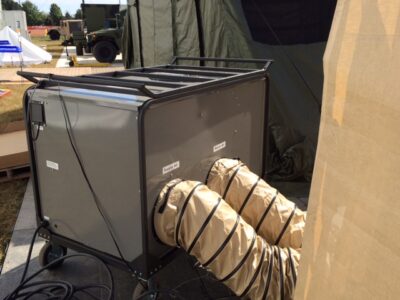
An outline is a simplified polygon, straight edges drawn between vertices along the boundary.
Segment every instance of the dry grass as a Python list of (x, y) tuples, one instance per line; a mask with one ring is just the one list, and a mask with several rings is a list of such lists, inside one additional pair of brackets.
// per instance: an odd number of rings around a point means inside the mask
[(0, 183), (0, 271), (4, 260), (7, 247), (11, 237), (12, 233), (18, 214), (22, 201), (26, 188), (28, 180), (24, 179), (25, 180), (18, 180), (4, 183)]
[(0, 84), (0, 88), (5, 89), (10, 89), (12, 92), (0, 98), (0, 129), (4, 125), (10, 122), (21, 120), (23, 119), (23, 111), (22, 98), (25, 91), (31, 84), (22, 84)]

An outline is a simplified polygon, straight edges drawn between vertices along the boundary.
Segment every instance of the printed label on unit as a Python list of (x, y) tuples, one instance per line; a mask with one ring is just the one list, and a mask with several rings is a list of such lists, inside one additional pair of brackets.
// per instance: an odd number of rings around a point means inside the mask
[(162, 168), (163, 175), (164, 175), (170, 172), (179, 168), (180, 166), (180, 161), (177, 161), (172, 163), (168, 165), (167, 165)]
[(47, 160), (46, 161), (46, 165), (47, 167), (55, 170), (59, 170), (59, 164), (55, 162)]
[(226, 141), (224, 141), (218, 144), (214, 145), (213, 150), (213, 152), (216, 152), (226, 147)]

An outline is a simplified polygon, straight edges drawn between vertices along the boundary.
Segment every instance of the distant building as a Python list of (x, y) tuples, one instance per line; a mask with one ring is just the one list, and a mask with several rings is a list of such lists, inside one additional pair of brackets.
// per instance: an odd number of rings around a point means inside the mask
[(26, 38), (26, 39), (30, 39), (30, 38), (27, 26), (26, 16), (25, 11), (19, 10), (2, 10), (0, 16), (1, 14), (0, 20), (0, 29), (4, 27), (4, 26), (8, 26), (16, 32), (22, 34), (20, 35)]

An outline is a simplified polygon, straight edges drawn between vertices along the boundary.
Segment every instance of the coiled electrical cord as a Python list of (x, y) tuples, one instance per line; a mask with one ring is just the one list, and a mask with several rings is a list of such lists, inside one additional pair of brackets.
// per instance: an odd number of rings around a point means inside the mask
[[(26, 278), (34, 244), (39, 231), (48, 225), (47, 222), (43, 222), (36, 229), (32, 238), (29, 249), (27, 259), (19, 285), (3, 300), (9, 300), (28, 299), (33, 296), (42, 295), (41, 299), (50, 300), (67, 300), (78, 299), (77, 294), (79, 293), (83, 293), (96, 300), (102, 300), (87, 290), (98, 289), (103, 289), (108, 293), (107, 300), (112, 300), (114, 296), (114, 280), (110, 269), (102, 260), (92, 255), (80, 253), (63, 256), (54, 260), (45, 266), (41, 268)], [(45, 280), (31, 281), (34, 279), (41, 273), (62, 261), (63, 261), (78, 257), (84, 257), (94, 260), (105, 268), (108, 277), (109, 285), (103, 284), (92, 284), (77, 286), (66, 280)]]

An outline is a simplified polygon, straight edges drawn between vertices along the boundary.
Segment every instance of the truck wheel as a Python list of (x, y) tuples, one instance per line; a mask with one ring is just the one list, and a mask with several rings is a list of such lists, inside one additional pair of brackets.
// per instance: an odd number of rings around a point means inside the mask
[(76, 55), (78, 56), (82, 56), (83, 54), (83, 48), (82, 44), (78, 43), (76, 46)]
[[(47, 265), (53, 261), (66, 255), (68, 250), (64, 247), (58, 245), (54, 245), (50, 242), (46, 242), (44, 246), (41, 249), (39, 255), (39, 263), (41, 267), (43, 267)], [(61, 260), (56, 263), (47, 269), (51, 270), (55, 269), (62, 265), (63, 261), (64, 260)]]
[(115, 59), (117, 54), (117, 50), (115, 45), (112, 43), (108, 41), (101, 41), (97, 43), (96, 43), (93, 49), (93, 54), (97, 61), (101, 62), (102, 63), (112, 63)]
[(49, 36), (51, 40), (59, 40), (60, 38), (60, 34), (59, 32), (55, 30), (51, 30), (49, 33)]

